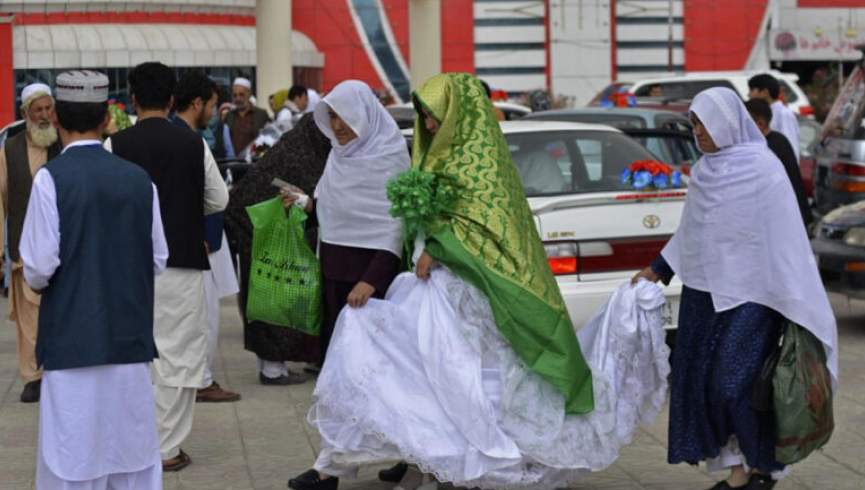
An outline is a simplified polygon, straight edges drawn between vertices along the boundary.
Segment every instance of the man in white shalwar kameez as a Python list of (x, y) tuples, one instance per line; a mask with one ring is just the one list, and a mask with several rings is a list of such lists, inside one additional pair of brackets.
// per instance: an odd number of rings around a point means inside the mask
[(108, 78), (99, 72), (75, 71), (57, 76), (55, 120), (64, 146), (62, 154), (48, 162), (35, 176), (20, 243), (26, 282), (42, 296), (36, 352), (43, 374), (36, 481), (36, 490), (161, 490), (162, 472), (149, 365), (157, 354), (153, 334), (154, 275), (163, 271), (168, 257), (157, 192), (146, 171), (103, 150), (99, 139), (110, 119), (107, 109)]
[(770, 123), (770, 129), (781, 133), (789, 140), (798, 161), (801, 152), (798, 120), (795, 114), (780, 100), (781, 94), (780, 82), (770, 74), (761, 74), (753, 77), (749, 80), (749, 97), (762, 99), (771, 105), (772, 113), (772, 119)]
[(225, 210), (228, 200), (228, 193), (211, 152), (200, 136), (191, 130), (179, 127), (168, 119), (176, 83), (174, 71), (162, 63), (148, 62), (135, 67), (130, 74), (129, 82), (138, 120), (135, 125), (112, 136), (105, 144), (113, 153), (146, 169), (158, 189), (169, 253), (167, 269), (156, 281), (154, 332), (160, 357), (153, 362), (153, 377), (161, 451), (164, 471), (178, 471), (191, 464), (191, 459), (180, 447), (191, 431), (197, 390), (205, 387), (205, 371), (207, 363), (208, 327), (204, 287), (204, 272), (210, 269), (205, 245), (204, 216)]

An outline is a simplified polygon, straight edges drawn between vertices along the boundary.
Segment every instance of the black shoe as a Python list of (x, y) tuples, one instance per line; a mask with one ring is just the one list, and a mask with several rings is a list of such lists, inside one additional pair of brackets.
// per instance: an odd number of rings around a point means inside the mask
[(23, 403), (34, 403), (39, 402), (41, 393), (41, 379), (39, 380), (33, 381), (26, 383), (22, 392), (20, 396), (20, 401)]
[(333, 477), (321, 480), (319, 474), (316, 470), (311, 469), (288, 481), (288, 487), (295, 490), (338, 490), (339, 478)]
[(726, 481), (722, 481), (717, 483), (712, 487), (707, 490), (750, 490), (750, 481), (743, 486), (735, 487), (730, 486)]
[(408, 469), (408, 464), (404, 462), (399, 462), (391, 468), (379, 471), (378, 476), (379, 480), (384, 481), (382, 482), (399, 483), (403, 479)]
[(749, 490), (770, 490), (777, 484), (777, 480), (772, 479), (771, 475), (759, 474), (754, 473), (751, 477), (747, 486), (745, 487)]
[(266, 377), (263, 373), (259, 373), (259, 377), (261, 385), (275, 385), (282, 386), (300, 384), (305, 383), (307, 379), (305, 376), (295, 373), (288, 372), (289, 374), (274, 378)]

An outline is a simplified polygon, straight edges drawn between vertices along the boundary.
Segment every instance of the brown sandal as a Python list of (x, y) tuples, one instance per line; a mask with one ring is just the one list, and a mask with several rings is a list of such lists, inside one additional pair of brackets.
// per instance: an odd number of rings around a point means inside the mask
[(190, 465), (192, 462), (191, 458), (184, 452), (181, 449), (177, 457), (175, 457), (168, 460), (162, 460), (162, 466), (163, 472), (176, 472), (181, 470)]

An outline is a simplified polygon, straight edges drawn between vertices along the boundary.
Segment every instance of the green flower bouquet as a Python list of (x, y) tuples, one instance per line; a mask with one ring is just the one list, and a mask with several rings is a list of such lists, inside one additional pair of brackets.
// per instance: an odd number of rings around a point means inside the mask
[(450, 209), (457, 197), (457, 192), (453, 185), (434, 174), (416, 169), (411, 169), (402, 173), (388, 183), (387, 188), (387, 196), (391, 203), (390, 213), (393, 217), (402, 219), (404, 224), (404, 231), (407, 238), (415, 237), (420, 231), (428, 235), (432, 232), (435, 222)]

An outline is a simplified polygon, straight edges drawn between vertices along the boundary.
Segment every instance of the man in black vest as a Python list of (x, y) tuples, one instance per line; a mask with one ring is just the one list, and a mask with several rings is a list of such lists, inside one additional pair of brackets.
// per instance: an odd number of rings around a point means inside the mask
[(164, 471), (177, 471), (191, 464), (191, 458), (179, 448), (191, 430), (197, 389), (204, 388), (208, 335), (203, 272), (210, 269), (205, 244), (205, 216), (224, 210), (228, 202), (228, 192), (211, 152), (201, 137), (188, 129), (179, 127), (168, 119), (176, 83), (174, 71), (162, 63), (148, 62), (137, 66), (129, 73), (129, 83), (132, 99), (138, 118), (135, 125), (112, 136), (105, 144), (106, 148), (123, 158), (139, 165), (149, 173), (158, 191), (169, 255), (166, 271), (157, 278), (155, 288), (155, 339), (160, 356), (153, 364), (153, 377), (161, 451)]
[[(240, 394), (224, 389), (213, 378), (213, 365), (217, 352), (220, 317), (220, 299), (237, 293), (239, 288), (227, 242), (224, 237), (223, 213), (215, 213), (205, 217), (205, 234), (210, 270), (205, 272), (204, 283), (205, 299), (207, 306), (208, 336), (207, 362), (205, 367), (204, 382), (205, 388), (199, 389), (196, 398), (196, 402), (232, 402), (240, 400)], [(218, 88), (215, 82), (201, 71), (189, 71), (179, 81), (175, 93), (176, 113), (172, 119), (175, 124), (198, 134), (206, 127), (214, 112), (218, 97)]]
[[(8, 222), (9, 255), (12, 262), (10, 282), (10, 319), (17, 323), (17, 350), (19, 374), (26, 384), (19, 399), (25, 403), (38, 402), (40, 397), (41, 375), (36, 362), (35, 349), (37, 333), (39, 298), (27, 285), (23, 277), (19, 249), (20, 238), (34, 173), (49, 160), (59, 154), (60, 148), (56, 129), (52, 123), (54, 104), (50, 88), (42, 83), (34, 83), (24, 88), (21, 94), (21, 116), (25, 120), (26, 130), (8, 139), (0, 155), (0, 192), (2, 199), (3, 216)], [(3, 243), (3, 227), (0, 223), (0, 243)], [(4, 258), (0, 256), (0, 268)]]
[(146, 490), (162, 488), (162, 472), (149, 364), (157, 354), (153, 336), (154, 276), (164, 269), (168, 254), (162, 227), (157, 192), (146, 171), (103, 150), (99, 139), (110, 119), (107, 108), (108, 78), (99, 72), (77, 71), (60, 74), (56, 81), (57, 106), (55, 120), (65, 147), (61, 155), (51, 160), (35, 175), (20, 242), (20, 251), (27, 283), (42, 294), (36, 355), (43, 374), (36, 484), (39, 489), (80, 488), (131, 488)]

